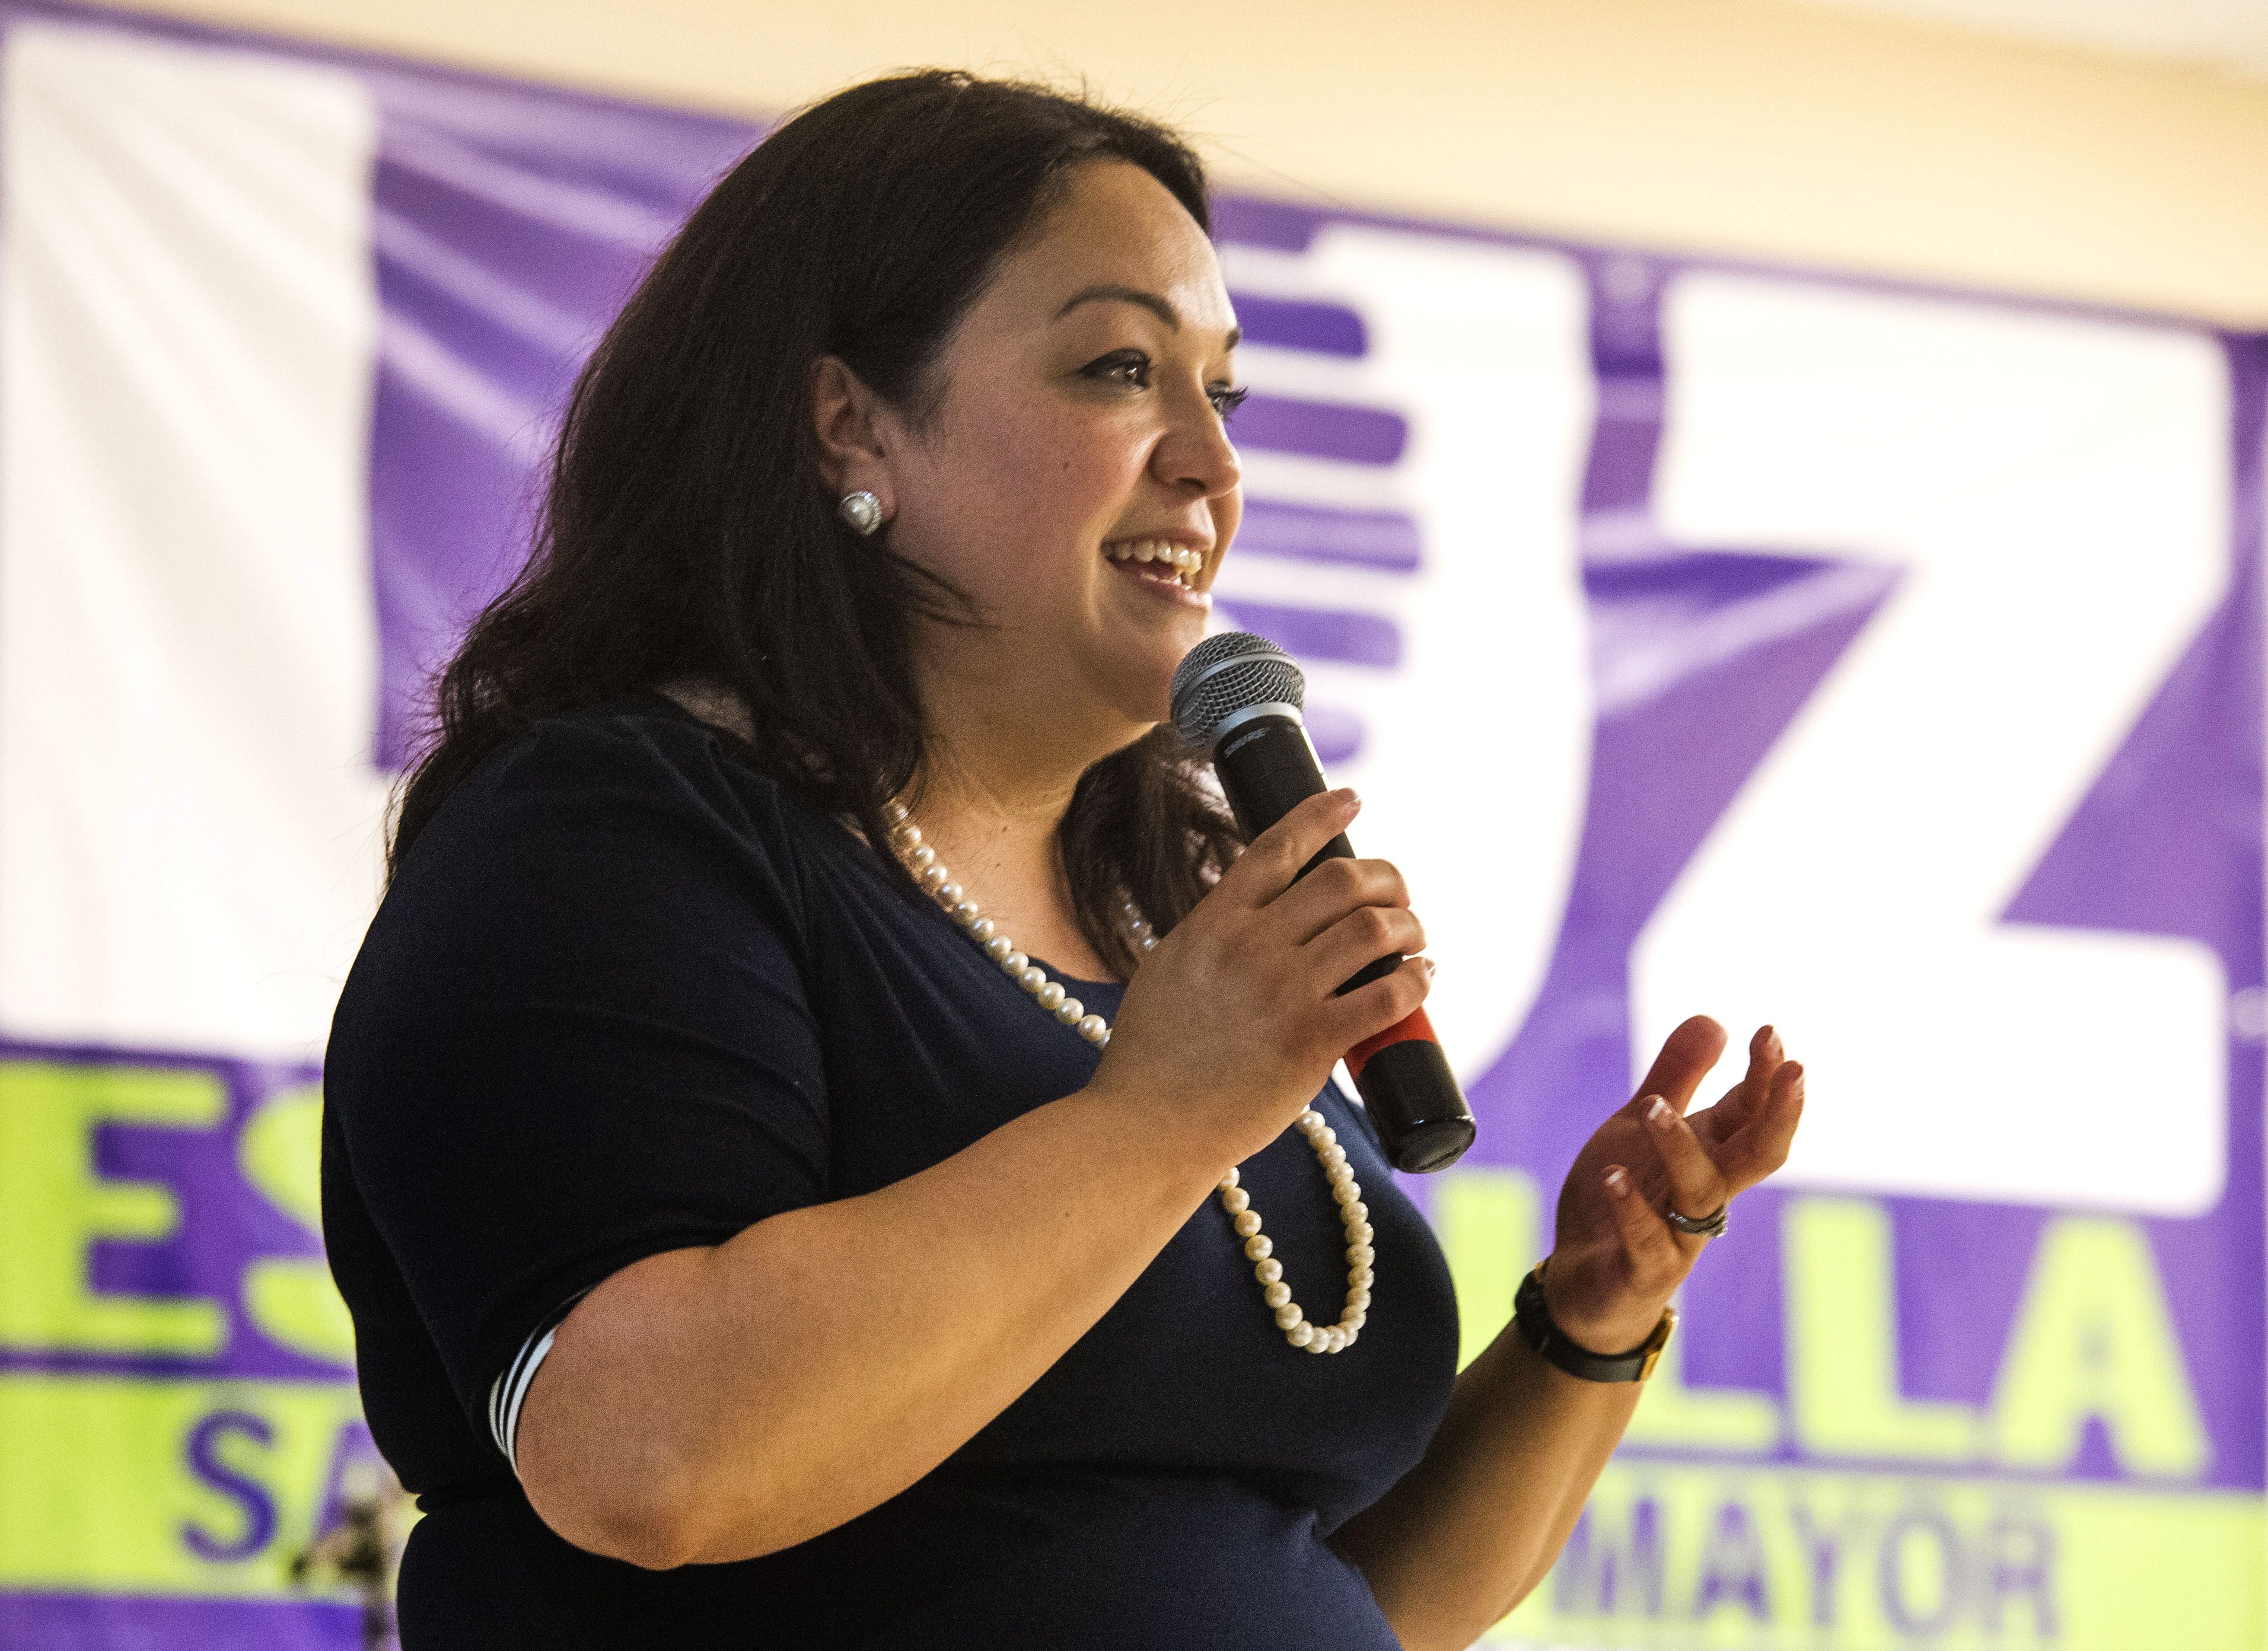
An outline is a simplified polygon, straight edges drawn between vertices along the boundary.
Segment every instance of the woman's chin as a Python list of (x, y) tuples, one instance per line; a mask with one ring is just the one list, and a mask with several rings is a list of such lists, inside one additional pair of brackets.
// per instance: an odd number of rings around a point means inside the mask
[(1174, 647), (1169, 656), (1156, 662), (1156, 667), (1143, 674), (1138, 690), (1126, 704), (1138, 720), (1152, 724), (1171, 720), (1171, 691), (1174, 674), (1184, 655), (1202, 638), (1202, 630), (1189, 638), (1185, 645)]
[(1166, 615), (1160, 630), (1166, 649), (1170, 652), (1174, 666), (1177, 667), (1181, 660), (1207, 633), (1210, 605), (1204, 608), (1187, 608)]
[(1169, 718), (1172, 675), (1186, 649), (1178, 649), (1159, 638), (1158, 645), (1136, 653), (1121, 648), (1093, 662), (1087, 678), (1097, 701), (1136, 735), (1149, 726)]

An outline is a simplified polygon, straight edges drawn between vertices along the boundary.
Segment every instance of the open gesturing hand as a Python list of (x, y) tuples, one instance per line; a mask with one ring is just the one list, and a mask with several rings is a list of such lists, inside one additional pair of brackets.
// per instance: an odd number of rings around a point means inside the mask
[(1803, 1075), (1771, 1027), (1760, 1028), (1750, 1042), (1748, 1072), (1715, 1105), (1685, 1116), (1700, 1082), (1723, 1053), (1727, 1034), (1714, 1020), (1696, 1016), (1671, 1033), (1633, 1100), (1604, 1121), (1580, 1153), (1564, 1184), (1557, 1210), (1555, 1245), (1544, 1281), (1551, 1316), (1564, 1334), (1595, 1353), (1621, 1354), (1646, 1339), (1708, 1240), (1676, 1230), (1665, 1218), (1666, 1210), (1701, 1220), (1778, 1169), (1786, 1158), (1803, 1107)]

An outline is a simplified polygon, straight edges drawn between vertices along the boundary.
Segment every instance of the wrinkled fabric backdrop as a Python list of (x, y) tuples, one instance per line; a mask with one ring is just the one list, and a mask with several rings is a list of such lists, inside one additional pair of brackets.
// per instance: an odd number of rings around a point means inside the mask
[[(2264, 1637), (2262, 455), (2268, 342), (2185, 324), (1236, 198), (1222, 202), (1221, 254), (1246, 332), (1248, 520), (1218, 586), (1221, 620), (1275, 637), (1306, 662), (1322, 756), (1370, 798), (1361, 839), (1406, 869), (1443, 965), (1432, 1004), (1483, 1125), (1465, 1163), (1419, 1186), (1457, 1268), (1468, 1353), (1501, 1326), (1574, 1149), (1684, 1013), (1779, 1024), (1812, 1074), (1804, 1140), (1776, 1189), (1750, 1195), (1686, 1291), (1683, 1329), (1557, 1574), (1497, 1636), (1561, 1646), (2257, 1647)], [(9, 1647), (351, 1645), (346, 1596), (295, 1593), (286, 1567), (369, 1469), (345, 1318), (320, 1260), (315, 1188), (320, 1053), (334, 997), (376, 895), (382, 798), (416, 734), (419, 682), (519, 558), (542, 455), (575, 368), (657, 246), (756, 132), (731, 122), (57, 6), (0, 4), (0, 1638)]]

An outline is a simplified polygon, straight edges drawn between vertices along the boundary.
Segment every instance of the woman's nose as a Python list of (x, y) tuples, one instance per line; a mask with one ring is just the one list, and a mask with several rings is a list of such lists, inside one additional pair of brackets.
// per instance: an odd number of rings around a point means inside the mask
[(1177, 407), (1174, 424), (1154, 455), (1153, 468), (1160, 479), (1177, 490), (1194, 491), (1205, 498), (1216, 498), (1235, 490), (1241, 483), (1241, 462), (1223, 422), (1208, 394), (1193, 397), (1196, 405)]

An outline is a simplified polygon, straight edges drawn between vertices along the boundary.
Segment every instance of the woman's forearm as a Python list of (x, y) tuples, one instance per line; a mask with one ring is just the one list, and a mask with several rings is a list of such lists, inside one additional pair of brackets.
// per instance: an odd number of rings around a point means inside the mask
[(531, 1388), (517, 1441), (520, 1475), (539, 1515), (578, 1545), (651, 1566), (749, 1558), (809, 1538), (881, 1503), (934, 1468), (1045, 1372), (1112, 1305), (1204, 1199), (1227, 1165), (1210, 1162), (1204, 1144), (1163, 1139), (1139, 1100), (1093, 1087), (1033, 1110), (930, 1169), (870, 1194), (780, 1214), (713, 1248), (674, 1251), (632, 1264), (601, 1285), (567, 1319)]
[(1334, 1544), (1357, 1565), (1407, 1651), (1456, 1651), (1469, 1645), (1531, 1591), (1556, 1559), (1636, 1405), (1639, 1384), (1591, 1382), (1570, 1376), (1535, 1356), (1509, 1324), (1458, 1378), (1447, 1415), (1422, 1460), (1381, 1499), (1336, 1533)]

